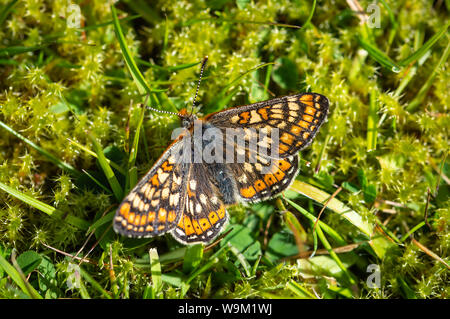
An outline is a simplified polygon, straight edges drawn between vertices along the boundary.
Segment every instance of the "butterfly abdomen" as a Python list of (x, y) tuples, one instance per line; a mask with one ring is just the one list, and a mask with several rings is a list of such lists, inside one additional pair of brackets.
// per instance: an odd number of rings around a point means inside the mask
[(213, 163), (208, 165), (209, 171), (215, 180), (216, 181), (216, 185), (222, 197), (223, 202), (228, 205), (237, 203), (237, 196), (236, 187), (235, 183), (231, 177), (225, 164), (219, 163)]

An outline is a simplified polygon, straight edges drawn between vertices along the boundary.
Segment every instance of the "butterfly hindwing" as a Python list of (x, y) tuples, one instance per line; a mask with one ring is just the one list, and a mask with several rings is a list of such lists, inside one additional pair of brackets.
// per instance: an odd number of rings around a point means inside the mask
[(220, 187), (208, 167), (202, 163), (192, 163), (190, 169), (186, 183), (186, 191), (184, 199), (184, 209), (180, 219), (171, 233), (174, 238), (180, 242), (185, 244), (187, 243), (191, 244), (199, 242), (207, 243), (215, 238), (221, 231), (228, 220), (228, 216), (219, 189)]
[(241, 163), (232, 163), (228, 164), (229, 169), (233, 177), (236, 182), (237, 192), (241, 201), (250, 202), (255, 202), (267, 199), (275, 196), (288, 188), (298, 173), (298, 165), (299, 159), (297, 155), (282, 159), (274, 159), (256, 155), (254, 160)]

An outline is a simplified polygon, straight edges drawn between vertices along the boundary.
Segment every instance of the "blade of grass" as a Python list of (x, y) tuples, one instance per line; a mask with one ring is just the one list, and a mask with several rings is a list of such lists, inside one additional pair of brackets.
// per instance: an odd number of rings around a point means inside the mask
[(85, 286), (83, 281), (82, 281), (80, 277), (78, 281), (77, 282), (78, 284), (78, 288), (80, 292), (81, 297), (84, 299), (91, 299), (91, 298)]
[(410, 287), (404, 279), (399, 275), (396, 278), (396, 282), (404, 296), (404, 298), (409, 299), (417, 299), (417, 297), (414, 290), (410, 288)]
[(40, 201), (15, 189), (4, 184), (0, 182), (0, 189), (1, 189), (9, 194), (14, 197), (33, 207), (50, 216), (56, 211), (56, 208)]
[(340, 268), (346, 276), (349, 282), (352, 286), (356, 286), (356, 282), (355, 280), (347, 269), (343, 264), (338, 256), (329, 243), (321, 228), (322, 227), (318, 224), (316, 228), (317, 234), (324, 247), (328, 251), (330, 255)]
[(145, 114), (145, 105), (147, 101), (147, 99), (141, 106), (141, 112), (138, 124), (136, 128), (132, 146), (131, 149), (128, 163), (128, 167), (129, 169), (134, 166), (136, 161), (139, 143), (139, 140), (141, 129)]
[(0, 13), (0, 26), (3, 25), (4, 22), (7, 18), (9, 14), (13, 9), (16, 4), (17, 4), (18, 0), (13, 0), (4, 6)]
[(160, 16), (153, 6), (150, 6), (146, 1), (140, 0), (126, 0), (122, 1), (125, 2), (129, 8), (130, 8), (137, 13), (145, 20), (149, 23), (149, 24), (154, 25), (158, 23), (162, 20)]
[(438, 71), (441, 67), (447, 60), (450, 52), (450, 41), (449, 41), (439, 61), (434, 69), (425, 83), (421, 88), (416, 96), (411, 103), (407, 106), (406, 110), (410, 112), (412, 112), (416, 110), (419, 105), (420, 105), (427, 94), (429, 90), (433, 83), (434, 79), (437, 74)]
[(414, 227), (408, 232), (400, 239), (400, 242), (404, 242), (407, 239), (416, 231), (426, 225), (426, 223), (427, 222), (423, 221)]
[(247, 278), (251, 276), (251, 266), (243, 254), (234, 246), (229, 242), (227, 244), (230, 250), (230, 252), (234, 254), (239, 262), (242, 266), (245, 272)]
[(81, 266), (80, 269), (80, 273), (82, 277), (86, 280), (86, 282), (90, 283), (92, 287), (96, 290), (101, 293), (101, 295), (107, 299), (112, 299), (111, 295), (105, 290), (103, 288), (99, 283), (90, 276), (88, 272), (86, 272)]
[(135, 166), (139, 144), (139, 140), (141, 129), (145, 114), (145, 105), (148, 99), (146, 99), (144, 103), (141, 107), (141, 113), (138, 124), (136, 128), (134, 137), (129, 156), (128, 163), (128, 173), (126, 176), (126, 191), (133, 188), (137, 182), (137, 170)]
[(127, 194), (137, 183), (138, 181), (137, 171), (137, 167), (135, 165), (128, 170), (128, 172), (126, 180), (125, 192), (123, 193)]
[(26, 138), (17, 132), (1, 121), (0, 122), (0, 127), (2, 127), (9, 132), (33, 148), (40, 153), (50, 161), (52, 162), (62, 169), (68, 172), (77, 177), (83, 174), (77, 170), (69, 164), (64, 162), (53, 155), (30, 140)]
[(313, 2), (311, 10), (309, 15), (306, 21), (303, 26), (304, 27), (310, 26), (308, 25), (310, 24), (313, 17), (315, 11), (316, 5), (317, 0), (313, 0)]
[(342, 296), (349, 299), (353, 298), (353, 293), (348, 288), (340, 287), (333, 285), (329, 284), (327, 287), (327, 289), (329, 289), (331, 291), (341, 295)]
[(394, 94), (395, 97), (399, 97), (408, 84), (416, 74), (417, 72), (417, 66), (413, 66), (409, 70), (408, 69), (406, 74), (402, 79)]
[(161, 290), (162, 286), (161, 267), (159, 259), (159, 256), (157, 251), (156, 248), (151, 248), (149, 251), (150, 262), (152, 281), (153, 285), (152, 285), (154, 296)]
[(251, 272), (251, 276), (255, 276), (258, 269), (258, 267), (262, 258), (262, 254), (260, 254), (255, 262), (252, 267)]
[(169, 39), (169, 21), (167, 17), (167, 15), (165, 15), (165, 20), (164, 29), (165, 27), (164, 36), (163, 44), (162, 48), (161, 53), (162, 57), (166, 53)]
[(215, 264), (219, 262), (219, 258), (217, 257), (211, 257), (208, 262), (201, 267), (194, 271), (184, 282), (185, 284), (189, 284), (193, 279), (213, 266)]
[(423, 56), (425, 55), (427, 51), (431, 49), (441, 37), (445, 35), (447, 30), (450, 25), (450, 21), (449, 21), (419, 49), (410, 56), (406, 58), (399, 62), (399, 65), (404, 66), (411, 64), (418, 60)]
[(178, 113), (178, 110), (172, 100), (170, 99), (169, 98), (165, 92), (159, 92), (154, 94), (154, 99), (158, 101), (159, 102), (155, 105), (159, 105), (164, 106), (164, 109), (167, 110), (177, 113)]
[[(373, 233), (373, 225), (363, 220), (361, 216), (353, 210), (348, 207), (336, 198), (333, 198), (328, 202), (327, 207), (347, 220), (359, 229), (370, 238)], [(329, 199), (331, 195), (313, 186), (303, 182), (295, 180), (290, 188), (292, 190), (316, 201), (323, 204)]]
[[(313, 257), (316, 253), (318, 249), (318, 242), (317, 233), (315, 231), (312, 233), (313, 239), (313, 252), (310, 257)], [(311, 227), (312, 228), (314, 228), (315, 224), (314, 222), (310, 221)]]
[(401, 67), (390, 58), (383, 52), (362, 38), (358, 36), (358, 41), (361, 47), (366, 50), (371, 57), (380, 64), (384, 67), (396, 73), (400, 72), (401, 68)]
[[(72, 140), (68, 138), (68, 141), (82, 150), (98, 159), (98, 155), (94, 152), (85, 146), (82, 145), (77, 142)], [(126, 176), (126, 171), (114, 162), (106, 158), (106, 160), (110, 165), (124, 176)]]
[[(184, 257), (186, 252), (187, 247), (181, 247), (183, 248), (179, 248), (171, 250), (170, 251), (159, 256), (159, 260), (160, 264), (165, 265), (172, 263), (175, 263), (183, 260)], [(137, 258), (133, 260), (133, 262), (136, 268), (142, 269), (146, 271), (151, 271), (149, 256), (146, 255), (142, 258)]]
[(162, 274), (161, 278), (163, 282), (164, 282), (172, 286), (179, 287), (179, 288), (183, 286), (183, 280), (181, 275), (180, 274), (168, 273), (166, 274)]
[(106, 158), (100, 145), (95, 137), (90, 132), (88, 135), (92, 142), (96, 153), (98, 158), (99, 163), (110, 185), (116, 199), (120, 202), (123, 197), (123, 191), (113, 171)]
[(108, 193), (112, 193), (110, 189), (109, 189), (101, 183), (85, 170), (83, 169), (82, 171), (92, 180), (101, 188), (106, 192)]
[(19, 65), (19, 62), (16, 61), (12, 59), (0, 59), (0, 65)]
[(115, 213), (115, 211), (111, 211), (113, 212), (110, 212), (104, 216), (100, 218), (92, 224), (90, 226), (87, 232), (89, 233), (103, 225), (107, 223), (109, 223), (113, 220)]
[(144, 149), (145, 158), (147, 162), (150, 162), (150, 158), (149, 151), (148, 153), (149, 148), (146, 136), (144, 132), (144, 128), (142, 125), (141, 130), (141, 135), (143, 139)]
[(231, 249), (228, 245), (223, 245), (222, 247), (217, 250), (214, 254), (209, 257), (209, 261), (201, 267), (193, 271), (184, 282), (187, 285), (196, 277), (210, 268), (219, 261), (219, 256), (223, 255), (224, 254)]
[(126, 44), (126, 40), (123, 33), (117, 14), (115, 7), (111, 5), (111, 12), (112, 12), (114, 28), (116, 35), (118, 41), (124, 58), (130, 72), (137, 86), (140, 93), (145, 94), (151, 95), (151, 89), (147, 84), (142, 74), (136, 64)]
[(339, 246), (343, 246), (347, 245), (347, 243), (336, 231), (320, 220), (316, 220), (318, 219), (313, 215), (294, 202), (290, 200), (287, 198), (283, 199), (285, 200), (298, 211), (314, 223), (318, 222), (317, 223), (317, 225), (321, 225), (321, 226), (325, 232), (333, 238), (339, 245)]
[(391, 23), (391, 27), (389, 31), (388, 44), (387, 48), (386, 49), (386, 54), (389, 52), (391, 45), (394, 39), (397, 32), (398, 26), (398, 24), (395, 18), (394, 14), (392, 10), (385, 0), (380, 0), (380, 1), (383, 5), (388, 13), (389, 18)]
[(378, 227), (385, 233), (386, 237), (390, 239), (394, 242), (398, 244), (401, 244), (401, 241), (385, 226), (383, 224), (377, 217), (375, 217), (375, 221), (376, 221)]
[(299, 297), (301, 298), (312, 299), (316, 299), (318, 298), (307, 289), (303, 286), (293, 280), (292, 280), (288, 282), (286, 287)]
[[(419, 67), (422, 66), (431, 54), (431, 50), (428, 50), (421, 58), (416, 61), (418, 62), (411, 65), (411, 66), (406, 68), (404, 76), (401, 76), (402, 79), (398, 87), (395, 92), (394, 96), (399, 97), (403, 91), (416, 74)], [(425, 31), (421, 27), (415, 31), (414, 44), (414, 50), (417, 51), (422, 45)]]
[(203, 257), (203, 252), (204, 248), (202, 244), (195, 244), (197, 245), (192, 245), (187, 247), (186, 250), (184, 257), (183, 263), (183, 267), (182, 268), (184, 273), (189, 273), (193, 271), (200, 263)]
[(25, 277), (24, 279), (16, 268), (12, 265), (0, 254), (0, 266), (9, 276), (17, 285), (28, 297), (38, 299), (42, 299), (42, 298), (39, 294), (31, 285), (26, 282)]
[[(14, 197), (29, 205), (50, 216), (61, 218), (63, 213), (59, 211), (55, 208), (32, 197), (19, 191), (4, 184), (0, 182), (0, 189), (1, 189), (9, 194)], [(68, 222), (68, 223), (82, 230), (87, 230), (89, 226), (89, 222), (72, 215), (68, 215), (63, 218)]]
[(31, 52), (39, 50), (43, 48), (45, 46), (34, 46), (30, 47), (22, 46), (9, 46), (11, 47), (1, 48), (0, 51), (0, 57), (11, 57), (19, 54)]
[[(283, 218), (284, 218), (285, 222), (294, 235), (294, 236), (299, 253), (305, 250), (304, 246), (307, 239), (307, 235), (306, 232), (295, 215), (289, 211), (285, 211)], [(281, 200), (280, 198), (280, 202), (282, 202)]]
[(373, 88), (370, 92), (369, 103), (369, 112), (367, 122), (367, 150), (370, 151), (376, 150), (377, 138), (378, 109), (377, 96), (377, 90)]
[(317, 159), (317, 163), (314, 170), (315, 174), (318, 174), (320, 170), (321, 166), (321, 163), (325, 153), (325, 151), (329, 142), (331, 138), (331, 136), (328, 132), (325, 138), (325, 141), (322, 146), (318, 157)]
[[(317, 235), (325, 248), (336, 263), (345, 275), (352, 287), (352, 291), (357, 289), (356, 282), (339, 258), (336, 253), (333, 249), (322, 231), (322, 227), (325, 226), (324, 230), (341, 246), (347, 245), (340, 235), (339, 235), (333, 230), (328, 226), (319, 220), (316, 224), (316, 229)], [(316, 218), (311, 214), (307, 211), (289, 199), (285, 198), (289, 203), (301, 213), (308, 218), (312, 220)]]

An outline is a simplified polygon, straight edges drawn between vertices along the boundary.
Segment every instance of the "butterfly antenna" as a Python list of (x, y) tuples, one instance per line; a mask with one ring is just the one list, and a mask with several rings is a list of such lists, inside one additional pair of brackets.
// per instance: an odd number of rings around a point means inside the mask
[(208, 56), (205, 56), (202, 62), (202, 64), (199, 78), (195, 95), (194, 97), (192, 106), (190, 114), (192, 114), (196, 101), (198, 94), (201, 81), (203, 73), (206, 63), (208, 59)]
[(143, 105), (148, 109), (158, 113), (162, 113), (167, 114), (178, 115), (179, 117), (179, 114), (174, 112), (163, 110), (159, 110), (149, 106), (147, 104), (149, 97), (149, 95), (147, 95)]
[(180, 116), (182, 116), (178, 113), (164, 110), (160, 110), (150, 107), (151, 106), (147, 106), (146, 105), (147, 109), (160, 113), (169, 114)]
[[(191, 110), (190, 115), (192, 115), (195, 104), (198, 94), (201, 81), (203, 73), (206, 63), (208, 59), (208, 56), (205, 56), (202, 62), (202, 63), (199, 80), (198, 81), (197, 87)], [(176, 115), (182, 117), (186, 117), (186, 115), (169, 111), (155, 109), (155, 108), (149, 106), (145, 106), (150, 110), (155, 111), (155, 112), (169, 114)], [(148, 100), (149, 96), (147, 96), (145, 101), (144, 104), (145, 105), (146, 105)]]

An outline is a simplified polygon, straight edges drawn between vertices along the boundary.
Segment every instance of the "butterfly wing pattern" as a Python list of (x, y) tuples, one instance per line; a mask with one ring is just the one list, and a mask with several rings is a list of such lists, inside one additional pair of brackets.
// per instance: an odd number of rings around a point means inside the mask
[(328, 113), (329, 105), (328, 99), (323, 95), (316, 93), (304, 93), (300, 94), (287, 96), (244, 106), (235, 107), (208, 115), (205, 120), (216, 127), (223, 129), (231, 127), (244, 129), (244, 133), (248, 132), (249, 128), (265, 130), (269, 136), (272, 129), (276, 128), (279, 132), (279, 141), (278, 149), (279, 157), (283, 158), (295, 155), (302, 149), (310, 145), (320, 127), (326, 119)]
[[(326, 119), (328, 112), (329, 102), (325, 96), (315, 93), (303, 93), (233, 108), (213, 113), (198, 121), (204, 124), (204, 128), (214, 128), (219, 130), (235, 155), (242, 155), (243, 161), (213, 163), (206, 161), (197, 162), (193, 161), (181, 162), (179, 157), (173, 155), (182, 153), (183, 145), (192, 153), (199, 149), (198, 138), (188, 139), (182, 135), (169, 148), (124, 200), (117, 210), (114, 225), (115, 231), (129, 237), (153, 237), (169, 231), (175, 239), (183, 244), (208, 243), (218, 236), (228, 221), (226, 206), (242, 202), (256, 202), (273, 197), (288, 188), (298, 173), (299, 163), (298, 151), (309, 145)], [(230, 136), (229, 129), (241, 129), (242, 136)], [(194, 120), (185, 128), (194, 136)], [(256, 149), (249, 142), (253, 138), (259, 138)], [(276, 142), (270, 134), (274, 129), (278, 130)], [(267, 133), (266, 137), (257, 136), (257, 131)], [(200, 143), (202, 152), (205, 146)]]
[(228, 220), (228, 216), (223, 199), (216, 184), (214, 177), (209, 172), (207, 166), (197, 163), (193, 163), (186, 181), (186, 187), (187, 191), (183, 200), (185, 208), (177, 225), (171, 232), (172, 236), (180, 242), (186, 244), (200, 242), (208, 242), (215, 238), (221, 231)]
[(177, 162), (176, 154), (181, 151), (183, 144), (181, 140), (173, 144), (169, 149), (165, 151), (150, 170), (138, 183), (123, 200), (116, 212), (113, 227), (116, 232), (128, 237), (151, 237), (163, 234), (173, 229), (177, 224), (181, 216), (179, 212), (184, 210), (184, 203), (181, 199), (185, 197), (186, 191), (184, 181), (186, 178), (188, 168), (185, 164), (181, 164)]
[(271, 160), (258, 155), (258, 161), (254, 163), (235, 164), (235, 163), (228, 164), (232, 175), (236, 177), (237, 191), (240, 201), (245, 202), (256, 202), (272, 198), (289, 187), (298, 173), (298, 169), (299, 157), (297, 155), (282, 159)]
[[(274, 196), (288, 188), (298, 173), (298, 152), (309, 145), (328, 116), (329, 102), (325, 96), (315, 93), (303, 93), (279, 98), (234, 108), (211, 114), (205, 118), (211, 124), (224, 130), (226, 135), (226, 129), (230, 127), (243, 129), (245, 144), (253, 137), (258, 140), (258, 151), (243, 147), (235, 143), (235, 149), (243, 148), (247, 159), (253, 155), (257, 162), (232, 163), (228, 164), (237, 182), (240, 200), (254, 202), (270, 198)], [(272, 151), (274, 140), (268, 136), (274, 129), (278, 130), (275, 148), (275, 155)], [(255, 137), (256, 131), (251, 128), (266, 132), (267, 137), (261, 139), (261, 136)]]

